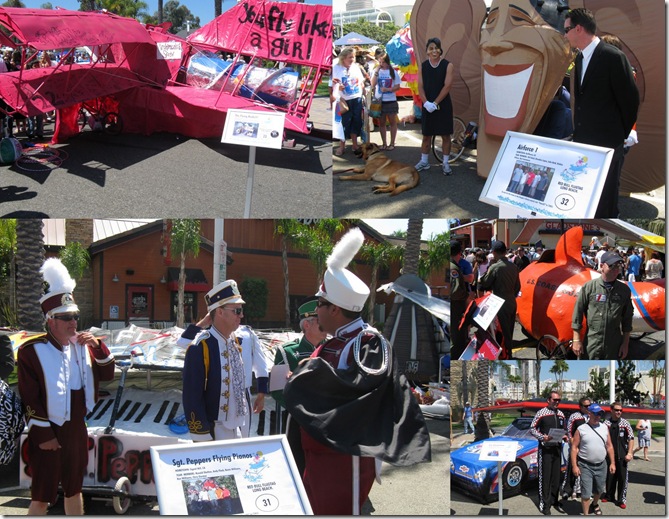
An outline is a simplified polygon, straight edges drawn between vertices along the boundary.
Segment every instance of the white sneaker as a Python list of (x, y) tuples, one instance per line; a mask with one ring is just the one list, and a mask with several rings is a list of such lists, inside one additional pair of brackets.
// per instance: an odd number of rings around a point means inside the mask
[(415, 165), (415, 169), (418, 171), (420, 171), (428, 169), (431, 167), (429, 163), (421, 160)]
[(449, 164), (447, 162), (446, 164), (442, 164), (442, 173), (445, 175), (449, 176), (453, 173), (451, 168)]

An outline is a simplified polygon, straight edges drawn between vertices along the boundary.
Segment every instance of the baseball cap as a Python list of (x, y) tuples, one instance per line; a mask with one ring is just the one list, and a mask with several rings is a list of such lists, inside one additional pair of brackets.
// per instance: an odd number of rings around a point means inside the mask
[(596, 403), (592, 403), (588, 408), (588, 412), (589, 411), (595, 414), (601, 413), (604, 411), (603, 410), (600, 405)]
[(492, 243), (491, 251), (496, 252), (502, 252), (502, 253), (506, 252), (507, 248), (504, 242), (500, 241), (496, 241)]
[(607, 251), (609, 252), (604, 253), (601, 258), (601, 263), (605, 263), (610, 266), (612, 266), (617, 263), (619, 262), (623, 262), (623, 258), (616, 253), (611, 251)]

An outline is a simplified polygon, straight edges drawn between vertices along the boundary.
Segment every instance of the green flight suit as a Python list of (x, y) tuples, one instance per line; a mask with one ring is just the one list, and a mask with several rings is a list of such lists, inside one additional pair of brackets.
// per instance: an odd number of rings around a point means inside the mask
[(466, 326), (461, 331), (457, 328), (466, 310), (468, 294), (466, 283), (462, 276), (462, 272), (459, 266), (451, 260), (450, 265), (450, 274), (451, 290), (450, 294), (451, 306), (451, 339), (452, 343), (451, 354), (452, 359), (457, 360), (463, 353), (467, 345), (468, 339)]
[(587, 324), (587, 330), (583, 343), (584, 350), (589, 360), (617, 360), (624, 333), (632, 331), (633, 307), (631, 299), (631, 290), (625, 282), (614, 281), (610, 289), (606, 287), (602, 277), (585, 282), (579, 293), (572, 317), (572, 329), (581, 332), (584, 316)]

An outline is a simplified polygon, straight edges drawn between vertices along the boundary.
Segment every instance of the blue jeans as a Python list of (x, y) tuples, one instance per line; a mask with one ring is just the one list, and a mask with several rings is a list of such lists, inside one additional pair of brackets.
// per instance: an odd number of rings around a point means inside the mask
[(474, 433), (474, 426), (472, 417), (466, 417), (464, 421), (464, 429), (465, 429), (464, 433), (467, 434), (468, 432), (468, 427), (470, 428), (472, 433)]

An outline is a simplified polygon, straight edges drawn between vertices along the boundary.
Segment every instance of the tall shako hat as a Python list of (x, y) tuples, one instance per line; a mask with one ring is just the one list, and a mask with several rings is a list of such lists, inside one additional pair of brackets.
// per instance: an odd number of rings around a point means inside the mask
[(44, 280), (49, 284), (49, 289), (47, 293), (39, 299), (42, 310), (47, 318), (51, 318), (53, 315), (58, 314), (74, 312), (79, 312), (79, 309), (74, 300), (72, 293), (76, 287), (76, 283), (60, 260), (56, 258), (49, 258), (44, 263), (40, 270)]
[(370, 292), (369, 287), (353, 273), (346, 269), (364, 242), (363, 232), (358, 228), (352, 228), (345, 234), (335, 246), (327, 261), (327, 268), (320, 289), (316, 295), (341, 308), (356, 312), (361, 312)]
[(233, 304), (238, 303), (245, 304), (245, 301), (241, 297), (236, 281), (232, 280), (227, 280), (220, 283), (210, 290), (205, 296), (205, 301), (208, 307), (208, 312), (227, 304)]

